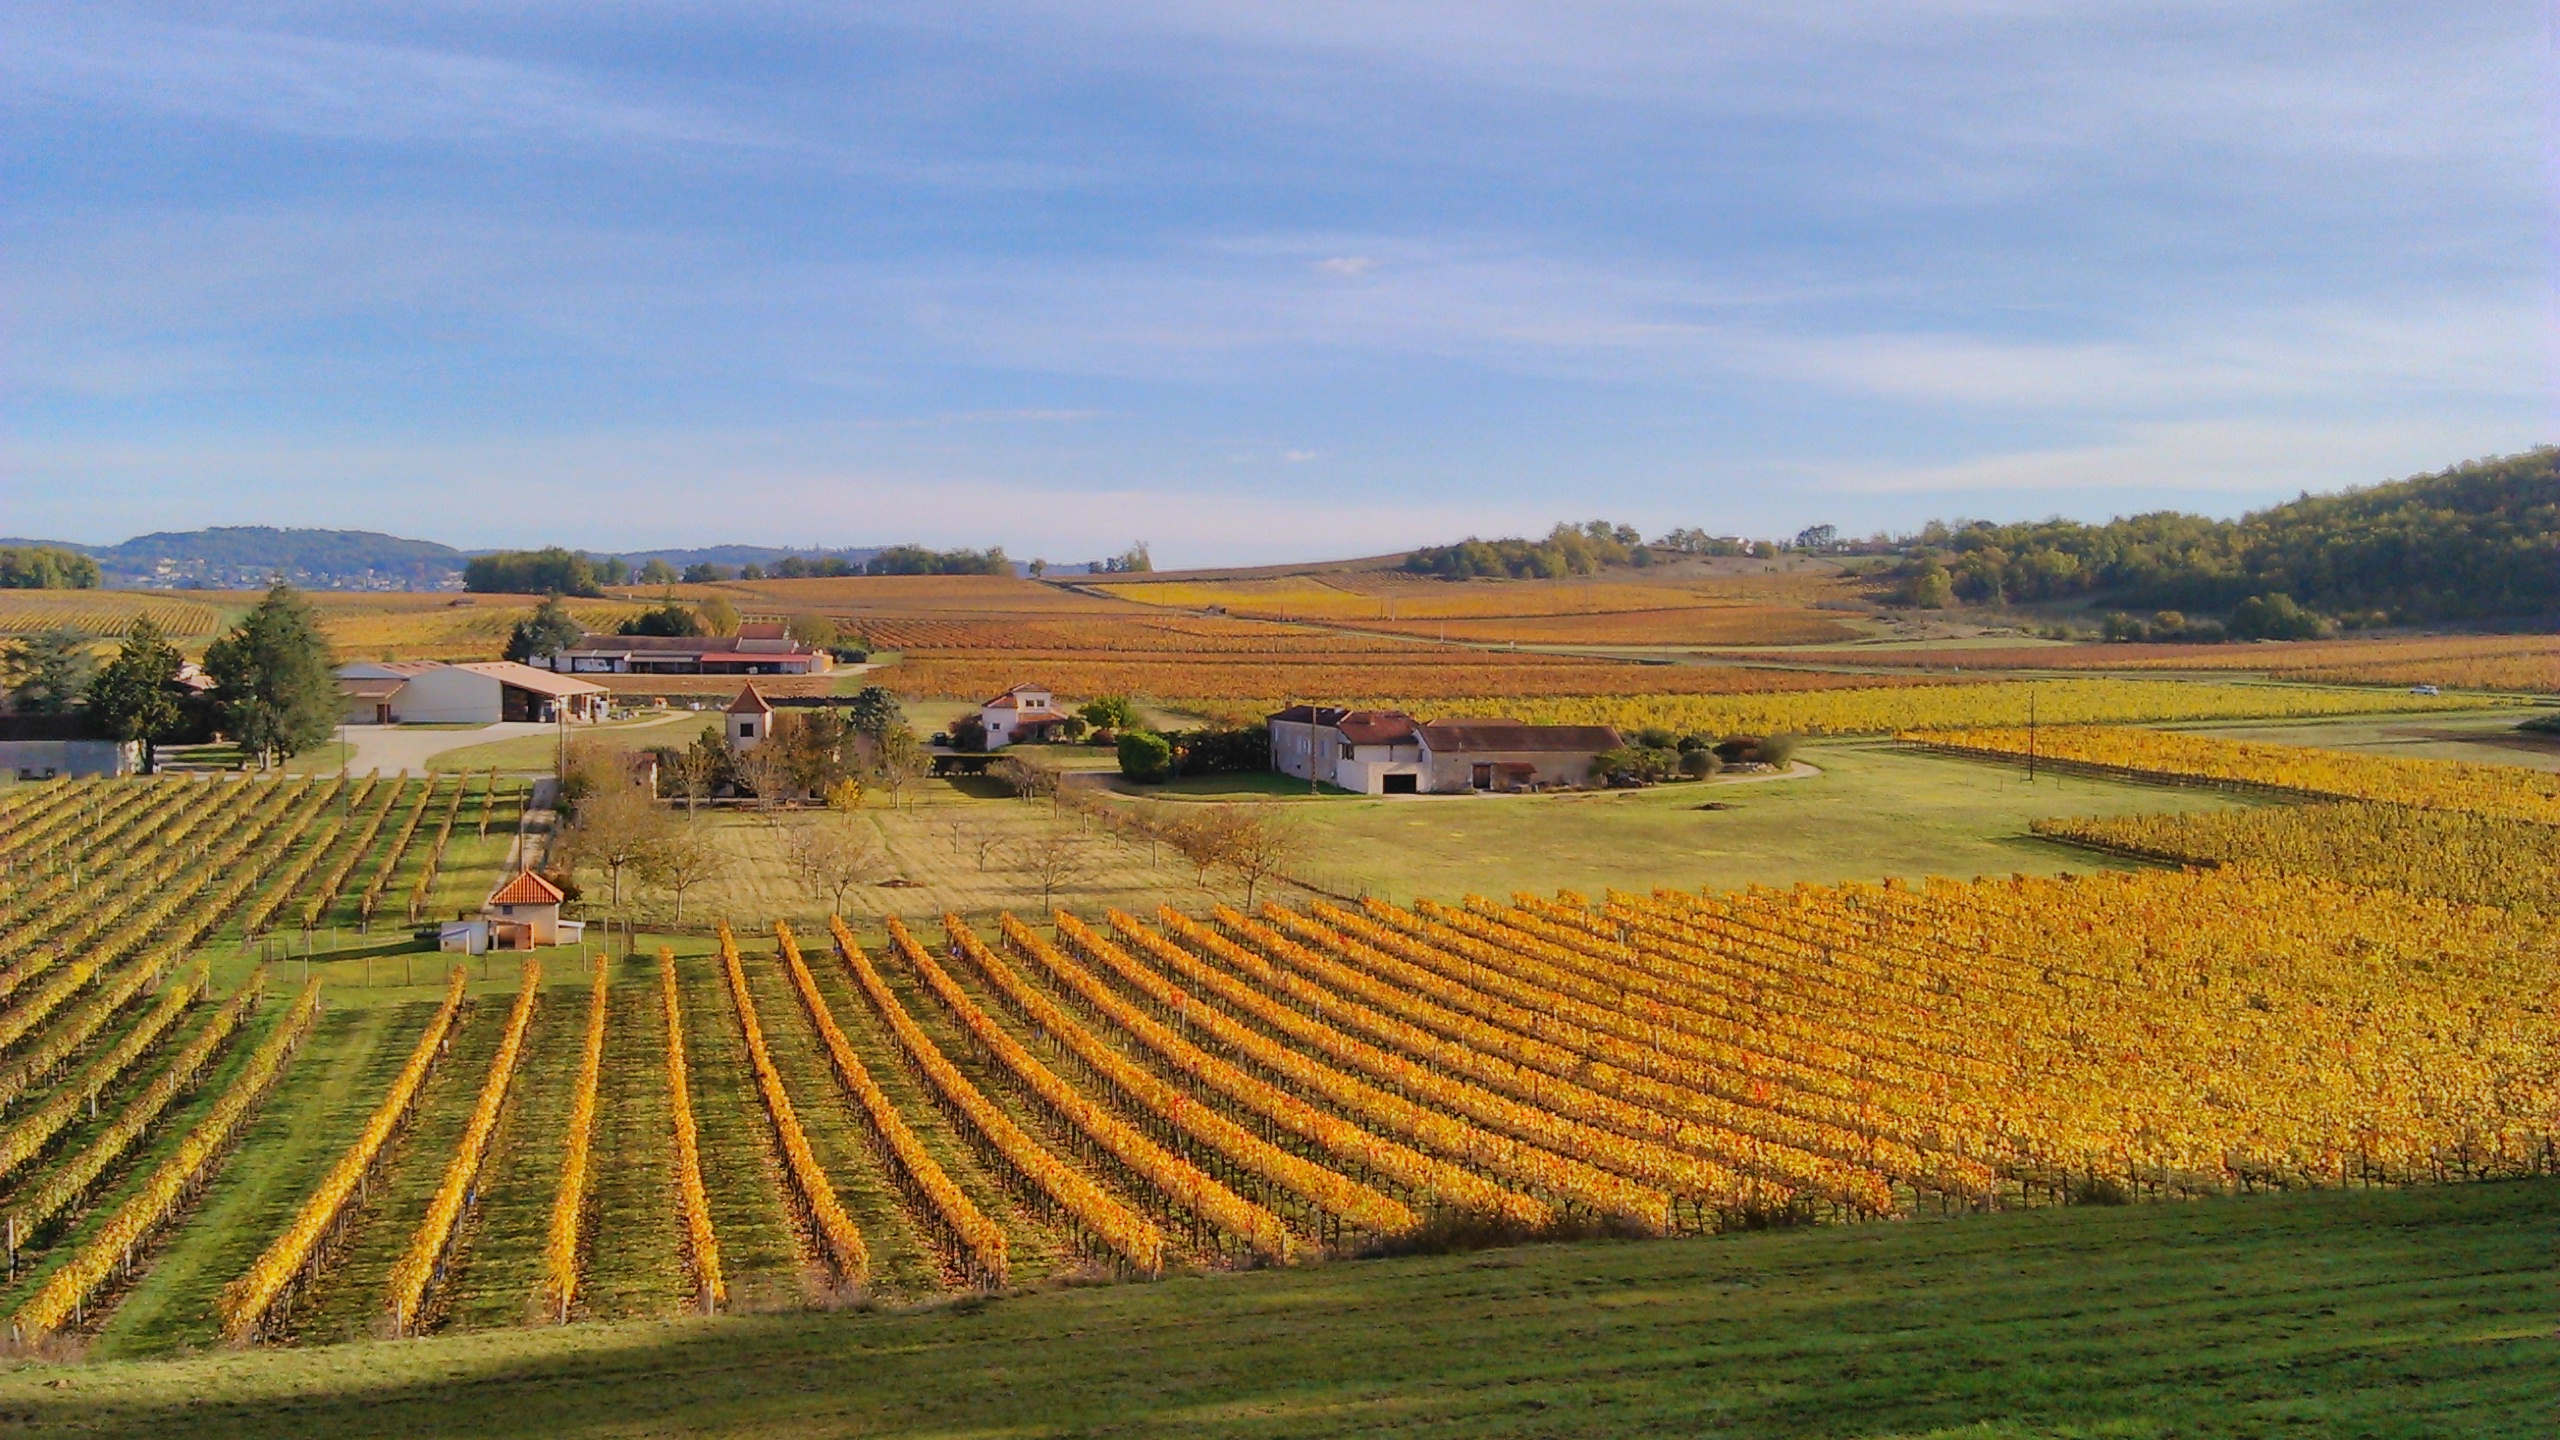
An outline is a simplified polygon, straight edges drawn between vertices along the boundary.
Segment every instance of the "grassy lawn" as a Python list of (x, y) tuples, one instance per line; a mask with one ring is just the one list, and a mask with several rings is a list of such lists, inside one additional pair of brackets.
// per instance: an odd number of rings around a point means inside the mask
[(2513, 711), (2397, 717), (2367, 717), (2279, 723), (2228, 723), (2168, 727), (2237, 740), (2350, 751), (2392, 758), (2460, 760), (2473, 763), (2518, 766), (2560, 772), (2560, 736), (2521, 731), (2516, 727), (2526, 719), (2551, 713), (2546, 707), (2524, 712)]
[[(155, 761), (160, 768), (237, 770), (242, 767), (245, 757), (238, 746), (229, 744), (209, 744), (192, 746), (163, 746), (156, 751)], [(352, 754), (352, 748), (334, 739), (285, 760), (280, 767), (287, 774), (335, 774), (347, 765)]]
[[(1538, 796), (1360, 797), (1338, 791), (1310, 800), (1299, 782), (1275, 776), (1210, 777), (1144, 791), (1176, 802), (1284, 797), (1305, 838), (1292, 873), (1327, 891), (1404, 899), (1572, 889), (1691, 887), (2098, 869), (2124, 863), (2029, 837), (2028, 822), (2039, 817), (2223, 808), (2239, 802), (2217, 792), (2043, 775), (2031, 788), (2014, 768), (1907, 753), (1873, 742), (1809, 746), (1802, 755), (1820, 774), (1780, 780), (1725, 779), (1628, 791)], [(858, 886), (845, 900), (847, 917), (1039, 912), (1044, 902), (1032, 851), (1063, 843), (1083, 858), (1085, 869), (1055, 891), (1055, 903), (1084, 911), (1239, 900), (1235, 884), (1214, 874), (1205, 888), (1181, 858), (1052, 816), (1047, 806), (994, 797), (994, 786), (966, 779), (922, 782), (897, 810), (876, 795), (858, 814), (879, 840), (890, 883)], [(726, 873), (685, 897), (689, 922), (724, 916), (743, 929), (822, 916), (827, 904), (804, 888), (787, 861), (787, 830), (815, 822), (818, 812), (706, 810), (691, 823), (709, 828), (728, 857)], [(670, 915), (670, 897), (632, 892), (643, 917)], [(591, 914), (605, 887), (587, 876)]]
[(1127, 794), (1150, 798), (1177, 799), (1252, 799), (1267, 798), (1300, 799), (1324, 796), (1347, 796), (1355, 793), (1320, 781), (1312, 789), (1307, 781), (1273, 772), (1256, 773), (1189, 777), (1143, 786), (1115, 780), (1113, 788)]
[(1880, 878), (2086, 871), (2108, 866), (2097, 856), (2031, 838), (2025, 831), (2033, 818), (2223, 808), (2236, 802), (2216, 792), (2042, 776), (2032, 787), (2012, 768), (1911, 754), (1875, 742), (1807, 745), (1798, 758), (1820, 769), (1819, 776), (1761, 781), (1737, 777), (1627, 791), (1545, 796), (1360, 797), (1293, 806), (1291, 814), (1305, 827), (1304, 861), (1292, 870), (1324, 888), (1396, 899), (1579, 889), (1720, 888)]
[[(1086, 907), (1117, 905), (1151, 909), (1160, 902), (1203, 906), (1217, 897), (1197, 886), (1193, 873), (1168, 848), (1160, 858), (1071, 817), (1053, 818), (1049, 805), (985, 797), (986, 787), (966, 781), (924, 781), (911, 794), (914, 803), (892, 810), (880, 798), (854, 814), (876, 839), (884, 866), (878, 882), (856, 886), (845, 899), (847, 916), (934, 916), (951, 909), (980, 916), (1004, 909), (1038, 911), (1044, 898), (1032, 855), (1042, 848), (1065, 847), (1083, 868), (1054, 893), (1058, 903)], [(816, 922), (831, 904), (804, 887), (791, 868), (786, 849), (788, 829), (820, 822), (825, 812), (706, 810), (688, 823), (709, 830), (727, 859), (725, 873), (685, 896), (685, 919), (696, 924), (724, 916), (742, 930), (766, 928), (774, 918)], [(625, 884), (644, 916), (671, 916), (672, 897), (638, 893)], [(600, 913), (607, 889), (600, 876), (584, 875), (588, 914)]]
[[(719, 728), (720, 718), (716, 708), (698, 715), (693, 712), (654, 713), (598, 725), (579, 725), (570, 731), (571, 742), (593, 742), (620, 749), (636, 750), (663, 745), (681, 748), (691, 744), (699, 730)], [(442, 752), (427, 759), (424, 766), (430, 773), (477, 772), (494, 768), (507, 773), (551, 773), (557, 764), (558, 742), (554, 734), (544, 733), (488, 742)]]
[(2541, 1436), (2560, 1407), (2560, 1181), (2263, 1197), (1637, 1243), (1584, 1243), (1044, 1293), (983, 1305), (507, 1331), (343, 1349), (216, 1352), (170, 1362), (0, 1371), (0, 1410), (33, 1433), (168, 1434), (708, 1435), (1537, 1436)]

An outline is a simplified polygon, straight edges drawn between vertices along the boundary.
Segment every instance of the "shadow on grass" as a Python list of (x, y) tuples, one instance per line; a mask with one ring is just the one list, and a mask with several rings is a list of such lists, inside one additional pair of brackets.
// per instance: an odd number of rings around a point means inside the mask
[(987, 1303), (868, 1314), (801, 1314), (511, 1332), (137, 1365), (23, 1368), (0, 1377), (0, 1419), (108, 1434), (817, 1434), (1430, 1435), (1920, 1435), (1983, 1427), (1979, 1433), (2096, 1436), (2269, 1434), (2544, 1436), (2560, 1399), (2559, 1180), (2401, 1191), (2253, 1197), (1652, 1242), (1594, 1241), (1040, 1293)]

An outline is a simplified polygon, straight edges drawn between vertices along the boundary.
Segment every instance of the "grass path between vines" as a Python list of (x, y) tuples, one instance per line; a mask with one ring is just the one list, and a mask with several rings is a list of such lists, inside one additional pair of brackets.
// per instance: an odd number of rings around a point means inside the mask
[(593, 1228), (578, 1310), (582, 1316), (613, 1319), (659, 1318), (680, 1312), (692, 1290), (678, 1227), (670, 1098), (665, 1069), (665, 1032), (654, 955), (632, 960), (615, 960), (609, 1003), (605, 1059), (600, 1080), (593, 1168), (596, 1190), (590, 1216)]
[[(104, 1357), (213, 1342), (218, 1334), (214, 1308), (222, 1288), (237, 1278), (274, 1239), (368, 1116), (435, 1007), (431, 1004), (326, 1007), (281, 1084), (251, 1122), (247, 1134), (189, 1218), (110, 1318), (92, 1349)], [(272, 1025), (289, 1001), (281, 993), (268, 999), (266, 1023)]]
[(79, 1426), (87, 1433), (805, 1436), (1110, 1433), (1126, 1437), (1658, 1435), (2195, 1437), (2288, 1434), (2545, 1436), (2560, 1405), (2560, 1179), (2410, 1190), (2263, 1196), (1650, 1242), (1590, 1242), (1038, 1293), (991, 1304), (491, 1332), (435, 1340), (74, 1367), (15, 1362), (0, 1373), (0, 1414), (38, 1434)]

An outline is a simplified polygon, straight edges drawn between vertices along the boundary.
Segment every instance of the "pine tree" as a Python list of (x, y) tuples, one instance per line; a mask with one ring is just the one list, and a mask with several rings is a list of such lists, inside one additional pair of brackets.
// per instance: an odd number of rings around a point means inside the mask
[(584, 628), (574, 619), (560, 594), (555, 591), (545, 599), (528, 618), (515, 623), (503, 656), (509, 661), (524, 662), (552, 655), (584, 638)]
[(299, 592), (280, 580), (238, 626), (209, 647), (205, 664), (216, 683), (215, 695), (229, 729), (245, 753), (257, 753), (262, 765), (300, 753), (325, 740), (336, 723), (341, 707), (327, 643), (314, 610)]
[(141, 744), (146, 774), (156, 768), (155, 741), (175, 728), (181, 716), (172, 691), (184, 659), (160, 628), (148, 615), (136, 618), (116, 658), (100, 671), (90, 689), (89, 707), (99, 723), (124, 742)]
[(0, 681), (5, 681), (11, 709), (21, 714), (69, 715), (89, 688), (93, 663), (86, 636), (65, 628), (36, 633), (0, 648)]

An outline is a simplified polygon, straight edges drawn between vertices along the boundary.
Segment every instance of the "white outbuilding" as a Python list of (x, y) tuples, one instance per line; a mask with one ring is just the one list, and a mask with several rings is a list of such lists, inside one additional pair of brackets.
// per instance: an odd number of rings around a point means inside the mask
[(400, 723), (486, 724), (504, 721), (548, 722), (563, 718), (580, 722), (603, 719), (610, 693), (604, 686), (520, 664), (505, 661), (438, 665), (409, 676), (387, 700), (390, 720)]

